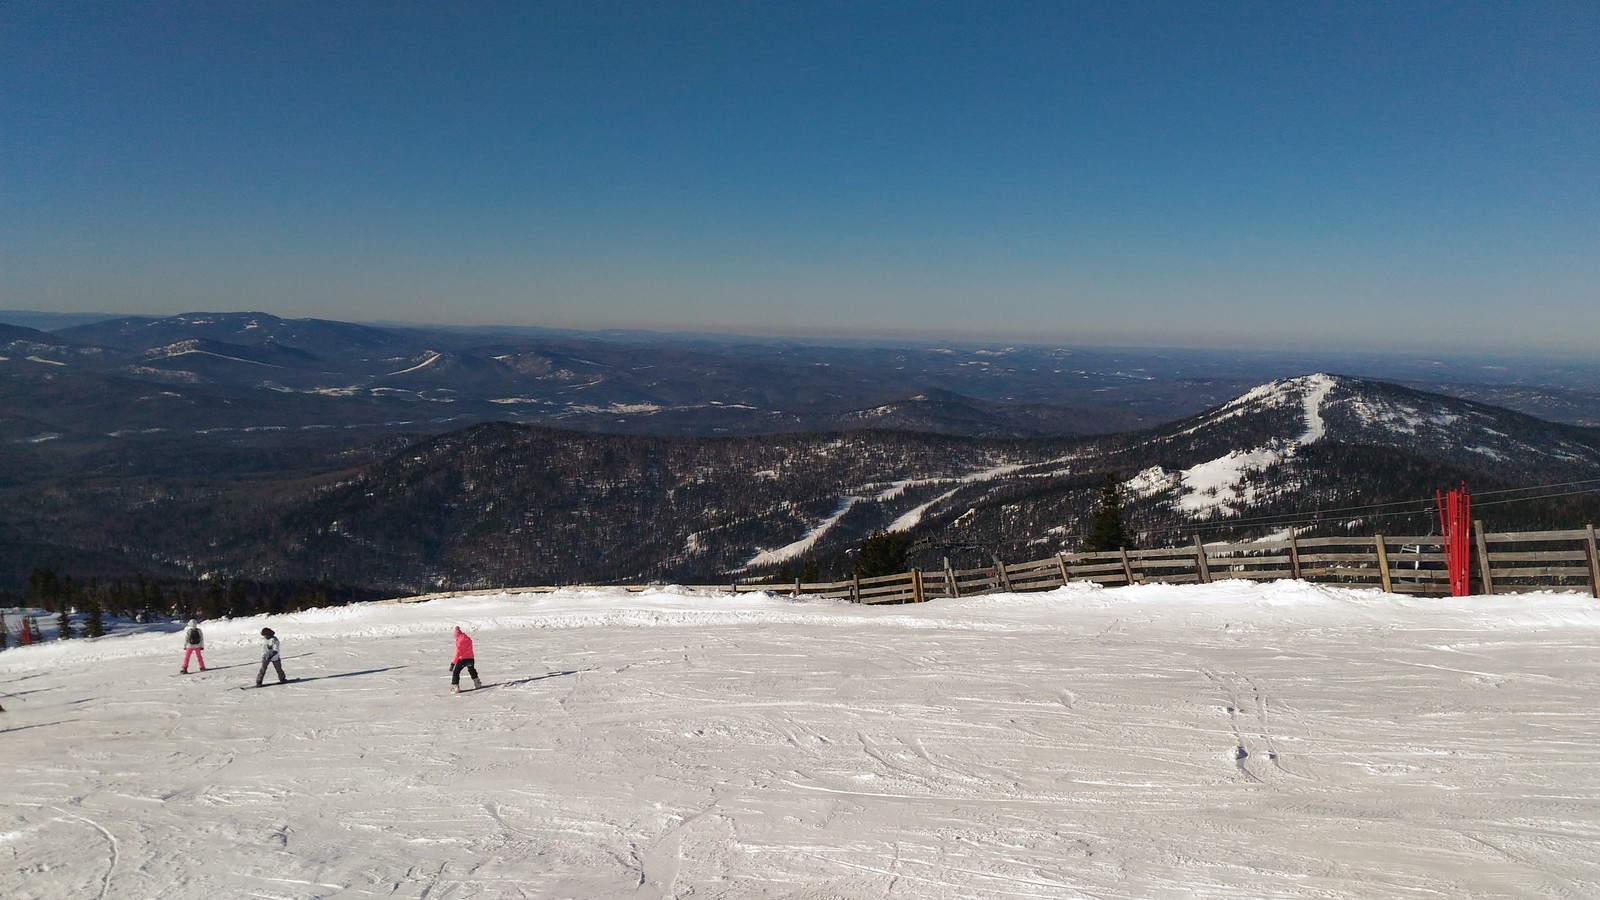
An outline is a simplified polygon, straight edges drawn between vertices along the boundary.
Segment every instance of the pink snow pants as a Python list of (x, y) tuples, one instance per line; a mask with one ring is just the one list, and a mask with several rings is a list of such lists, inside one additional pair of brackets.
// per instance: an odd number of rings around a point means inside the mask
[(198, 660), (200, 671), (206, 668), (203, 657), (203, 648), (195, 647), (185, 647), (184, 657), (181, 669), (186, 672), (189, 667), (189, 660), (192, 653)]

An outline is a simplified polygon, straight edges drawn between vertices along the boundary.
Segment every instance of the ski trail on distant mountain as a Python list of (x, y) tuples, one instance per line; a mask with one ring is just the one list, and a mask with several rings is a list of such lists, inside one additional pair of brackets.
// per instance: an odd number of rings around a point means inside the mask
[(1316, 442), (1326, 434), (1326, 426), (1321, 414), (1321, 408), (1327, 396), (1337, 384), (1331, 376), (1319, 373), (1304, 378), (1305, 392), (1303, 396), (1307, 429), (1299, 438), (1297, 443), (1304, 445)]
[(1238, 505), (1254, 499), (1246, 477), (1251, 473), (1264, 471), (1292, 457), (1297, 449), (1322, 439), (1328, 432), (1322, 409), (1327, 397), (1340, 384), (1335, 377), (1322, 373), (1277, 381), (1261, 387), (1222, 407), (1218, 415), (1178, 434), (1193, 433), (1208, 425), (1244, 414), (1253, 407), (1288, 406), (1298, 401), (1303, 410), (1305, 429), (1295, 440), (1278, 440), (1247, 450), (1235, 449), (1220, 457), (1193, 465), (1169, 477), (1160, 467), (1143, 471), (1126, 483), (1136, 496), (1145, 496), (1170, 486), (1181, 489), (1173, 501), (1175, 508), (1191, 515), (1236, 515)]
[(747, 569), (779, 563), (802, 556), (811, 549), (820, 538), (839, 521), (858, 503), (865, 499), (859, 496), (848, 496), (841, 499), (840, 504), (833, 514), (823, 520), (801, 539), (775, 550), (762, 550), (749, 560), (742, 568)]
[(417, 371), (432, 365), (444, 357), (436, 351), (429, 350), (427, 358), (423, 361), (408, 368), (393, 372), (387, 373), (386, 377), (405, 374)]

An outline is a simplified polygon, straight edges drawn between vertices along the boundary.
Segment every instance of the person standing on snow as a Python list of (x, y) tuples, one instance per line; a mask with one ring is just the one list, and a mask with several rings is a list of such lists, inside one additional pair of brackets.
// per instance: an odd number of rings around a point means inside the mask
[(199, 671), (205, 671), (206, 667), (203, 657), (203, 634), (195, 619), (190, 619), (186, 626), (185, 633), (183, 661), (180, 670), (180, 674), (187, 674), (189, 670), (189, 663), (191, 655), (197, 658), (199, 665)]
[(457, 626), (454, 629), (454, 653), (450, 666), (452, 674), (452, 693), (460, 693), (460, 674), (463, 669), (468, 670), (475, 690), (482, 687), (475, 665), (474, 649), (471, 638)]
[(274, 667), (280, 684), (287, 682), (281, 662), (279, 648), (279, 641), (271, 628), (263, 628), (260, 633), (263, 638), (263, 651), (261, 667), (255, 682), (256, 687), (261, 686), (269, 664)]

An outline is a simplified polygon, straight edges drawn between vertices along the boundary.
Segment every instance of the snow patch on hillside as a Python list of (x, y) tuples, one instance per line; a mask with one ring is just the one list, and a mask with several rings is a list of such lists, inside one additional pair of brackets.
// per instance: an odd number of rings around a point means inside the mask
[(1233, 513), (1232, 504), (1254, 500), (1254, 495), (1246, 488), (1245, 481), (1247, 474), (1262, 471), (1284, 459), (1287, 451), (1273, 448), (1259, 448), (1252, 450), (1231, 452), (1224, 457), (1194, 466), (1181, 472), (1179, 476), (1186, 491), (1173, 502), (1177, 509), (1195, 515), (1225, 515)]
[(1141, 471), (1123, 483), (1123, 490), (1133, 498), (1144, 499), (1182, 485), (1180, 476), (1159, 466), (1154, 466)]
[[(1299, 404), (1303, 410), (1305, 429), (1297, 438), (1251, 449), (1230, 451), (1227, 455), (1185, 469), (1176, 477), (1183, 490), (1173, 501), (1174, 508), (1193, 515), (1223, 516), (1236, 514), (1235, 504), (1252, 502), (1257, 497), (1246, 482), (1250, 474), (1260, 472), (1293, 456), (1297, 448), (1321, 440), (1327, 433), (1322, 411), (1329, 395), (1338, 385), (1337, 379), (1322, 372), (1259, 386), (1220, 408), (1219, 413), (1179, 433), (1188, 434), (1255, 410)], [(1165, 472), (1147, 470), (1126, 485), (1134, 496), (1150, 496), (1165, 489), (1162, 480)]]

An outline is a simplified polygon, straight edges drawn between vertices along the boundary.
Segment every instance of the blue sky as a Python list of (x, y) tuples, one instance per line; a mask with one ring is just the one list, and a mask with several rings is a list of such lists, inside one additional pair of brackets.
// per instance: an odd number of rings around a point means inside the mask
[(1600, 317), (1600, 3), (729, 2), (341, 3), (5, 3), (0, 13), (0, 308), (143, 313), (253, 309), (290, 317), (486, 324), (1212, 347), (1447, 347), (1559, 353), (1594, 351)]

